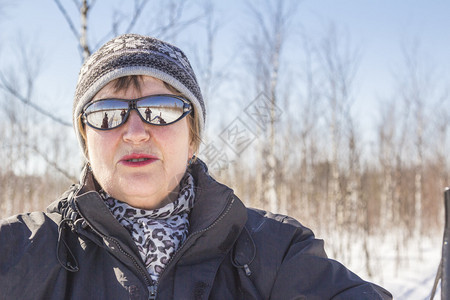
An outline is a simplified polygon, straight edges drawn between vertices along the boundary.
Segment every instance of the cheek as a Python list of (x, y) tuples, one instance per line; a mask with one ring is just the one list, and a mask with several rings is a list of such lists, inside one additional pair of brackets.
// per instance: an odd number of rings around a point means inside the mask
[(181, 160), (183, 161), (187, 159), (192, 152), (192, 148), (190, 145), (189, 131), (186, 123), (180, 123), (181, 124), (176, 123), (172, 125), (165, 127), (160, 127), (161, 130), (158, 131), (158, 138), (155, 132), (155, 140), (159, 140), (164, 152), (172, 157), (172, 160), (177, 161)]
[(107, 158), (111, 152), (107, 150), (112, 148), (113, 143), (113, 139), (110, 135), (112, 134), (105, 134), (105, 132), (100, 133), (88, 127), (86, 130), (86, 138), (87, 156), (91, 163), (97, 163), (103, 159), (101, 158)]
[(95, 137), (95, 132), (93, 132), (93, 130), (89, 128), (87, 128), (86, 131), (86, 144), (88, 156), (89, 157), (93, 155), (95, 155), (95, 149), (97, 149), (97, 148), (96, 144), (98, 143), (97, 139)]

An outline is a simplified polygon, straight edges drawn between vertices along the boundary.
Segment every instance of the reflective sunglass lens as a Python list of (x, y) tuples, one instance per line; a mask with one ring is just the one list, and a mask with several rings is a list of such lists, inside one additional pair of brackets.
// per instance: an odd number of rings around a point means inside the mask
[(184, 111), (184, 102), (178, 98), (165, 96), (155, 96), (142, 99), (136, 102), (136, 106), (144, 120), (151, 124), (160, 125), (169, 124), (179, 119), (183, 115)]
[(111, 129), (121, 125), (125, 118), (128, 110), (128, 102), (121, 101), (115, 100), (105, 100), (103, 101), (93, 102), (85, 111), (87, 122), (92, 126), (99, 129)]
[(87, 105), (84, 112), (85, 119), (88, 125), (97, 129), (113, 129), (123, 124), (127, 119), (130, 109), (136, 109), (144, 121), (150, 124), (159, 125), (167, 125), (177, 121), (189, 113), (191, 109), (188, 103), (177, 97), (168, 95), (155, 95), (134, 100), (116, 99), (104, 99), (93, 102)]

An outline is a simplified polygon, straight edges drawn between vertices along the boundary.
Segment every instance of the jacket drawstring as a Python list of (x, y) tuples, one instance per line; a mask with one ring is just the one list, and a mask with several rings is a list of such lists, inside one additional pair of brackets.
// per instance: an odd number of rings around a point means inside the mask
[[(59, 203), (64, 203), (60, 208), (63, 218), (58, 225), (58, 236), (56, 252), (57, 259), (61, 266), (65, 269), (70, 272), (77, 272), (79, 269), (79, 265), (75, 256), (67, 243), (66, 238), (66, 232), (68, 228), (72, 232), (74, 229), (74, 224), (78, 216), (77, 212), (69, 205), (70, 201), (73, 196), (75, 191), (77, 187), (74, 185), (68, 195), (66, 200)], [(62, 247), (64, 247), (66, 251), (65, 251), (67, 259), (64, 259), (60, 253), (61, 249), (63, 251)]]
[[(68, 226), (73, 226), (73, 220), (69, 218), (65, 218), (59, 223), (58, 228), (58, 236), (56, 253), (58, 261), (63, 268), (70, 272), (76, 272), (79, 270), (79, 266), (77, 260), (67, 243), (65, 239), (65, 232)], [(63, 245), (67, 252), (68, 259), (64, 262), (60, 256), (61, 245)]]
[(247, 277), (251, 275), (251, 271), (249, 266), (253, 261), (256, 255), (256, 246), (254, 241), (246, 227), (245, 226), (237, 240), (235, 245), (232, 250), (231, 261), (233, 266), (239, 269), (243, 269)]

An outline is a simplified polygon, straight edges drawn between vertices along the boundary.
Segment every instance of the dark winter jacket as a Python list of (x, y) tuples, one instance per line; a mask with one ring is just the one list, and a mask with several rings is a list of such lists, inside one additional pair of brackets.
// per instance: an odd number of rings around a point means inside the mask
[(312, 232), (291, 218), (246, 208), (230, 189), (211, 178), (202, 162), (193, 164), (191, 171), (196, 181), (196, 200), (194, 209), (190, 212), (190, 225), (189, 236), (167, 265), (158, 282), (153, 286), (135, 244), (127, 230), (119, 224), (98, 195), (91, 173), (86, 172), (81, 184), (73, 187), (45, 213), (22, 214), (0, 222), (0, 299), (147, 299), (151, 298), (164, 299), (373, 299), (391, 299), (390, 294), (382, 288), (362, 280), (339, 263), (327, 258), (321, 240), (315, 239)]

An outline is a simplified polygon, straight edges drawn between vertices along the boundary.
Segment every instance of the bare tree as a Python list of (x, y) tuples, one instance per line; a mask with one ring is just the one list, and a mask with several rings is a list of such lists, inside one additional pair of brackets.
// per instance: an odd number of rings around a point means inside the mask
[[(411, 247), (422, 250), (421, 245), (409, 245), (409, 240), (420, 240), (436, 222), (430, 222), (432, 215), (436, 215), (439, 211), (436, 203), (440, 203), (441, 193), (446, 184), (439, 178), (444, 178), (447, 171), (445, 167), (446, 159), (444, 154), (448, 146), (446, 142), (448, 122), (445, 118), (449, 113), (441, 103), (447, 98), (445, 90), (441, 92), (438, 86), (434, 67), (429, 58), (423, 60), (420, 44), (416, 41), (402, 45), (403, 55), (403, 62), (401, 66), (397, 66), (394, 75), (395, 89), (389, 101), (381, 105), (382, 110), (380, 123), (378, 128), (379, 136), (379, 148), (378, 152), (380, 165), (381, 183), (382, 188), (379, 194), (382, 217), (380, 224), (385, 228), (397, 228), (392, 231), (395, 241), (397, 253), (396, 261), (397, 269), (403, 264), (403, 249)], [(430, 103), (436, 103), (436, 107), (431, 107)], [(439, 161), (434, 160), (439, 157)]]
[[(449, 174), (449, 163), (448, 159), (450, 126), (450, 112), (448, 103), (450, 99), (449, 92), (446, 88), (440, 95), (438, 95), (432, 105), (432, 109), (435, 114), (430, 125), (431, 127), (431, 131), (436, 133), (433, 136), (433, 141), (430, 142), (430, 148), (434, 150), (430, 160), (431, 162), (431, 173), (438, 176), (434, 182), (437, 182), (439, 187), (447, 187), (450, 181)], [(429, 215), (437, 215), (438, 208), (432, 207), (436, 210), (430, 212)], [(431, 200), (441, 196), (440, 193), (434, 197), (430, 195), (428, 196)], [(436, 220), (435, 218), (431, 218), (431, 220)]]
[[(62, 4), (60, 0), (54, 0), (59, 10), (65, 19), (70, 30), (78, 42), (78, 46), (83, 62), (87, 59), (95, 48), (106, 39), (113, 35), (117, 35), (122, 31), (121, 27), (125, 28), (123, 32), (129, 32), (134, 28), (142, 14), (149, 0), (134, 0), (131, 16), (125, 17), (118, 9), (114, 9), (114, 17), (111, 23), (111, 30), (93, 46), (90, 44), (89, 33), (89, 15), (91, 11), (96, 3), (96, 0), (90, 0), (92, 1), (84, 0), (80, 1), (74, 0), (73, 3), (76, 9), (79, 13), (80, 22), (79, 29), (77, 29), (76, 23), (66, 7)], [(121, 25), (125, 22), (128, 22), (123, 26)]]
[(283, 48), (287, 40), (287, 30), (291, 20), (297, 8), (298, 2), (294, 1), (273, 1), (267, 0), (262, 4), (256, 5), (248, 1), (247, 4), (252, 22), (255, 28), (251, 37), (247, 38), (247, 46), (250, 51), (252, 71), (254, 76), (255, 88), (258, 93), (262, 92), (270, 98), (270, 111), (268, 131), (268, 141), (263, 143), (262, 153), (263, 171), (262, 195), (270, 210), (278, 212), (279, 206), (276, 188), (277, 158), (275, 154), (275, 136), (276, 108), (278, 96), (280, 69), (280, 63), (282, 59), (283, 52)]
[(403, 77), (406, 81), (402, 89), (402, 95), (406, 105), (411, 105), (412, 115), (415, 131), (413, 139), (414, 149), (415, 147), (414, 172), (414, 191), (415, 229), (415, 233), (419, 238), (422, 228), (422, 213), (423, 191), (424, 163), (424, 149), (425, 119), (424, 115), (425, 111), (424, 102), (427, 96), (426, 93), (427, 86), (431, 84), (426, 78), (420, 78), (423, 74), (418, 70), (419, 66), (417, 65), (418, 45), (416, 44), (411, 47), (404, 47), (404, 52), (406, 69), (407, 75)]
[(70, 30), (77, 40), (79, 44), (79, 49), (83, 62), (91, 55), (91, 50), (89, 45), (87, 36), (88, 28), (88, 14), (90, 11), (91, 7), (95, 4), (96, 0), (89, 1), (85, 0), (79, 1), (73, 1), (73, 3), (77, 9), (80, 13), (80, 29), (78, 30), (71, 16), (63, 5), (60, 0), (54, 0), (59, 10), (65, 19), (70, 29)]
[(186, 13), (187, 11), (192, 10), (191, 3), (196, 4), (190, 1), (167, 0), (162, 4), (154, 7), (152, 16), (151, 23), (146, 25), (147, 33), (165, 40), (175, 40), (177, 36), (181, 34), (192, 25), (197, 23), (205, 17), (205, 12), (203, 11), (199, 13)]
[[(67, 160), (60, 161), (56, 159), (56, 152), (48, 152), (43, 149), (52, 137), (51, 129), (45, 127), (48, 122), (57, 123), (61, 120), (48, 113), (43, 108), (45, 104), (37, 105), (38, 101), (36, 89), (36, 83), (41, 71), (41, 59), (39, 48), (33, 44), (22, 39), (18, 41), (15, 51), (16, 57), (12, 58), (13, 67), (3, 67), (0, 71), (0, 79), (2, 126), (5, 129), (0, 136), (2, 146), (0, 153), (5, 158), (1, 176), (6, 185), (2, 188), (3, 212), (7, 215), (24, 211), (28, 211), (45, 208), (48, 203), (41, 202), (41, 198), (44, 194), (40, 196), (36, 193), (40, 183), (36, 176), (45, 169), (45, 165), (51, 166), (53, 173), (57, 172), (72, 180), (76, 179), (68, 171)], [(59, 151), (67, 153), (67, 140)], [(58, 194), (67, 184), (59, 188)], [(53, 193), (49, 190), (47, 195)], [(65, 133), (64, 129), (59, 133)]]
[(194, 55), (195, 65), (197, 68), (197, 74), (202, 91), (202, 95), (206, 102), (208, 103), (213, 100), (214, 93), (218, 90), (228, 76), (230, 61), (228, 61), (220, 66), (217, 66), (217, 57), (218, 52), (217, 47), (217, 42), (223, 23), (219, 19), (216, 8), (212, 0), (205, 0), (202, 5), (203, 12), (200, 14), (204, 16), (197, 24), (205, 35), (205, 47), (199, 48), (194, 46)]
[[(329, 194), (331, 206), (330, 209), (331, 215), (335, 217), (337, 225), (344, 225), (346, 219), (349, 191), (347, 191), (345, 180), (348, 173), (344, 172), (343, 166), (353, 167), (345, 157), (346, 153), (352, 153), (356, 148), (353, 129), (354, 130), (351, 110), (354, 100), (352, 93), (353, 84), (358, 65), (359, 57), (358, 51), (352, 46), (348, 35), (339, 31), (337, 27), (333, 24), (329, 24), (327, 28), (327, 33), (320, 43), (319, 52), (323, 77), (323, 96), (329, 109), (326, 113), (326, 121), (329, 128), (329, 134), (331, 177), (331, 181)], [(349, 159), (355, 159), (350, 154)]]

